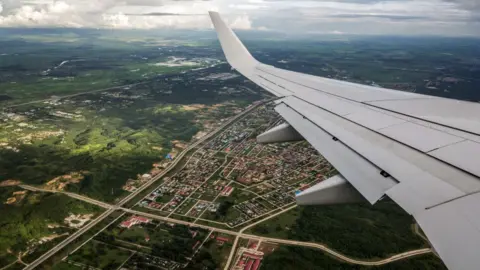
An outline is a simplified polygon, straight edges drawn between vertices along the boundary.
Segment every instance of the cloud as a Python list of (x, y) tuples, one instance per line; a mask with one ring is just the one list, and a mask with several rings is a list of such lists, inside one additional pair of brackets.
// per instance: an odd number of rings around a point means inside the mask
[(139, 14), (131, 13), (125, 15), (132, 16), (207, 16), (207, 14), (181, 14), (177, 13), (159, 12), (150, 12), (152, 13), (147, 13)]
[(231, 28), (235, 29), (248, 30), (252, 29), (252, 23), (249, 17), (245, 15), (239, 17), (237, 17), (230, 25)]
[(406, 20), (417, 20), (428, 19), (428, 17), (424, 16), (401, 15), (399, 15), (389, 14), (391, 15), (385, 14), (338, 14), (334, 15), (329, 15), (329, 17), (336, 18), (351, 18), (355, 19), (362, 18), (375, 18), (380, 19), (397, 20), (401, 20), (399, 21)]
[(355, 34), (446, 35), (459, 35), (480, 36), (480, 0), (475, 0), (0, 0), (0, 27), (77, 27), (146, 29), (161, 28), (196, 29), (211, 29), (211, 24), (206, 13), (211, 10), (220, 11), (233, 28), (245, 30), (279, 31), (289, 33), (305, 33), (309, 32), (326, 33), (338, 32)]
[(465, 9), (472, 10), (480, 11), (480, 1), (476, 0), (445, 0), (448, 2), (455, 3), (465, 8)]

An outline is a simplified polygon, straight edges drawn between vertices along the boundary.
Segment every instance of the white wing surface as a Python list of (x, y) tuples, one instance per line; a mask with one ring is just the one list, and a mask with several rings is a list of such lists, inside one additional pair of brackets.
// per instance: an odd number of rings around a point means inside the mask
[(293, 72), (263, 64), (254, 59), (237, 37), (216, 12), (209, 12), (229, 65), (264, 89), (279, 97), (275, 110), (290, 124), (281, 129), (292, 128), (307, 140), (339, 171), (342, 176), (311, 190), (308, 195), (310, 201), (317, 193), (321, 197), (319, 190), (336, 187), (327, 197), (337, 196), (339, 202), (344, 201), (341, 194), (352, 194), (337, 188), (344, 182), (349, 183), (366, 199), (373, 204), (385, 196), (389, 197), (415, 218), (449, 269), (480, 269), (480, 104), (373, 87)]

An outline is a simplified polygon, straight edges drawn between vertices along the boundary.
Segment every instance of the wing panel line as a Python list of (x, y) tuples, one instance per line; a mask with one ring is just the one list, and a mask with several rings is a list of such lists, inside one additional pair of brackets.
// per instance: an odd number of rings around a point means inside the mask
[[(369, 128), (363, 125), (344, 117), (324, 108), (322, 108), (317, 105), (306, 100), (295, 95), (294, 97), (304, 102), (323, 110), (333, 114), (341, 118), (374, 132), (379, 135), (384, 136), (388, 138), (413, 150), (421, 153), (428, 154), (428, 153), (442, 148), (447, 146), (466, 141), (470, 141), (469, 140), (464, 138), (464, 140), (443, 146), (428, 152), (423, 152), (409, 145), (390, 137), (378, 132), (378, 131)], [(480, 177), (480, 176), (459, 167), (446, 161), (431, 155), (428, 155), (428, 156), (441, 162), (449, 166), (451, 166), (459, 170), (477, 178)]]

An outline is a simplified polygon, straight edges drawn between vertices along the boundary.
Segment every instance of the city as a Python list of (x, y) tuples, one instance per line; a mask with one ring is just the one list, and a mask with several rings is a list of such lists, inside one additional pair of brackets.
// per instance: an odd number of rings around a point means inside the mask
[(212, 263), (233, 269), (258, 270), (266, 256), (282, 245), (290, 245), (322, 249), (342, 261), (363, 265), (382, 265), (413, 256), (432, 253), (430, 248), (412, 250), (377, 262), (355, 260), (319, 244), (253, 235), (245, 232), (259, 224), (296, 208), (294, 196), (314, 184), (336, 174), (335, 169), (305, 142), (297, 142), (272, 145), (263, 145), (256, 143), (255, 136), (271, 127), (282, 123), (272, 106), (267, 100), (253, 105), (215, 130), (190, 144), (175, 158), (166, 159), (156, 166), (157, 173), (146, 173), (131, 181), (124, 188), (132, 193), (114, 205), (93, 200), (87, 197), (66, 192), (59, 189), (48, 190), (22, 185), (24, 189), (39, 192), (59, 192), (78, 200), (97, 205), (108, 210), (98, 217), (69, 217), (83, 222), (76, 226), (78, 232), (70, 236), (49, 254), (45, 254), (28, 266), (27, 270), (47, 262), (56, 251), (60, 253), (51, 258), (57, 258), (56, 269), (63, 269), (72, 267), (95, 269), (113, 268), (124, 269), (183, 269), (198, 263), (197, 258), (210, 254)]

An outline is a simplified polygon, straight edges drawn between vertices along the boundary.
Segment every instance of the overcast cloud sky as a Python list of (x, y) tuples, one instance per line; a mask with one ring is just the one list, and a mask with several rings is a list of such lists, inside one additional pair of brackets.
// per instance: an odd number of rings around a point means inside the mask
[(473, 36), (480, 37), (480, 0), (309, 0), (0, 0), (0, 27), (79, 27), (102, 28), (135, 29), (176, 28), (185, 29), (211, 29), (211, 23), (206, 15), (209, 10), (219, 11), (233, 28), (246, 30), (275, 31), (295, 33), (342, 34), (433, 35), (462, 36)]

